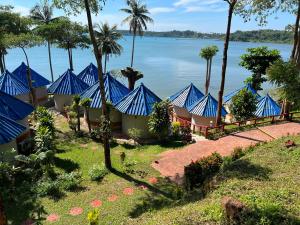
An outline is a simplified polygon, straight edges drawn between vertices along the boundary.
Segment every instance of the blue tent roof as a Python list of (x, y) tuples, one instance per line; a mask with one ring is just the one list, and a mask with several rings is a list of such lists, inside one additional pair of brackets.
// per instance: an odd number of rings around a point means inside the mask
[(5, 116), (1, 114), (0, 115), (0, 144), (3, 144), (8, 143), (13, 140), (15, 139), (26, 130), (26, 127), (23, 126)]
[(159, 102), (162, 100), (151, 91), (142, 83), (140, 86), (131, 92), (117, 103), (115, 106), (119, 111), (125, 114), (131, 115), (142, 116), (147, 116), (151, 114), (154, 103)]
[(12, 96), (1, 91), (0, 92), (0, 114), (1, 114), (13, 120), (21, 120), (23, 119), (31, 113), (32, 113), (34, 109), (31, 105), (24, 102)]
[(205, 95), (196, 87), (195, 87), (193, 83), (191, 83), (191, 84), (177, 93), (173, 95), (169, 98), (172, 104), (177, 106), (187, 108), (200, 99)]
[(257, 105), (257, 109), (255, 113), (256, 116), (259, 117), (277, 116), (280, 115), (281, 111), (281, 107), (268, 95), (266, 96), (261, 98), (258, 103)]
[[(104, 79), (104, 83), (106, 96), (106, 100), (113, 104), (115, 104), (119, 101), (130, 92), (129, 89), (109, 74), (107, 74)], [(99, 81), (92, 86), (88, 88), (85, 92), (81, 94), (81, 98), (90, 98), (91, 100), (91, 108), (101, 108), (102, 104), (100, 93)]]
[[(204, 117), (216, 117), (217, 113), (218, 103), (218, 101), (209, 94), (208, 94), (189, 107), (188, 110), (191, 114), (193, 114)], [(226, 116), (227, 113), (223, 106), (222, 109), (222, 116)]]
[(89, 87), (86, 83), (79, 79), (72, 71), (68, 69), (62, 76), (58, 79), (48, 88), (48, 92), (52, 94), (71, 95), (81, 94), (81, 93)]
[(6, 70), (2, 75), (0, 78), (0, 91), (7, 93), (7, 94), (15, 96), (15, 95), (26, 94), (30, 92), (29, 88), (21, 81), (8, 71)]
[(228, 103), (234, 96), (238, 94), (241, 90), (246, 89), (248, 91), (253, 92), (251, 93), (256, 94), (258, 100), (260, 97), (260, 96), (257, 92), (252, 86), (251, 84), (247, 84), (247, 85), (243, 87), (238, 89), (239, 90), (233, 91), (233, 92), (229, 94), (224, 97), (224, 103)]
[[(32, 85), (35, 88), (46, 86), (50, 84), (50, 81), (45, 78), (41, 75), (37, 73), (37, 72), (30, 68), (31, 73)], [(27, 73), (27, 67), (25, 63), (23, 61), (22, 64), (12, 72), (15, 76), (25, 84), (28, 86)]]
[(85, 82), (86, 83), (90, 86), (91, 86), (97, 82), (98, 80), (98, 70), (96, 66), (92, 63), (90, 65), (86, 67), (83, 71), (78, 74), (78, 78)]

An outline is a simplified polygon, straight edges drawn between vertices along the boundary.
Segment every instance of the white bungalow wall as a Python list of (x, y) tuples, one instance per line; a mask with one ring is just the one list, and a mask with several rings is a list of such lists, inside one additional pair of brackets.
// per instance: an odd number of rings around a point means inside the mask
[(39, 105), (41, 105), (45, 104), (48, 100), (48, 94), (47, 87), (43, 86), (45, 87), (40, 87), (35, 89), (37, 101)]
[(130, 115), (122, 114), (122, 132), (127, 135), (129, 134), (129, 130), (133, 128), (139, 129), (141, 132), (141, 138), (150, 138), (151, 136), (150, 131), (149, 133), (148, 123), (149, 117), (143, 116), (134, 116)]
[[(122, 115), (120, 112), (113, 108), (110, 109), (110, 113), (109, 115), (113, 131), (114, 130), (120, 130), (121, 128), (122, 119)], [(99, 109), (91, 108), (89, 111), (90, 121), (93, 128), (99, 124), (99, 120), (102, 113), (101, 109)], [(86, 112), (84, 112), (84, 115), (86, 121)]]
[[(211, 122), (212, 121), (214, 125), (216, 118), (214, 117), (204, 117), (196, 115), (192, 115), (191, 128), (193, 131), (193, 125), (206, 126), (210, 126)], [(199, 127), (198, 129), (196, 126), (194, 131), (199, 131)]]
[(71, 95), (60, 95), (54, 94), (54, 98), (55, 108), (58, 112), (62, 112), (64, 111), (64, 107), (66, 106), (70, 106), (72, 104), (72, 100), (73, 96)]

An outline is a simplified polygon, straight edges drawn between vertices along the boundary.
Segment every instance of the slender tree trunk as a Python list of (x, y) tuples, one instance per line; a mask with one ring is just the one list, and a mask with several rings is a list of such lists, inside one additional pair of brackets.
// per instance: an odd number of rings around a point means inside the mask
[(134, 78), (130, 77), (128, 77), (128, 88), (130, 91), (134, 90), (135, 85), (135, 81)]
[(222, 111), (223, 97), (225, 84), (226, 72), (227, 67), (228, 51), (229, 43), (230, 39), (231, 25), (233, 13), (235, 5), (237, 2), (237, 0), (232, 0), (231, 2), (227, 2), (229, 3), (228, 20), (226, 35), (225, 39), (223, 57), (223, 63), (222, 67), (221, 82), (220, 88), (218, 96), (218, 108), (217, 112), (216, 125), (220, 125), (222, 121)]
[(209, 61), (207, 58), (206, 63), (207, 61), (206, 70), (206, 74), (205, 89), (205, 95), (209, 94), (208, 93), (208, 83), (209, 69)]
[(91, 125), (90, 120), (89, 109), (90, 108), (86, 107), (86, 118), (88, 126), (89, 133), (91, 133)]
[[(86, 11), (88, 23), (89, 31), (94, 52), (97, 63), (98, 69), (98, 74), (100, 90), (102, 105), (101, 110), (102, 108), (102, 113), (109, 122), (109, 114), (108, 114), (106, 101), (105, 94), (104, 81), (102, 73), (102, 53), (100, 49), (98, 49), (94, 31), (93, 29), (93, 25), (90, 8), (89, 1), (90, 0), (84, 0)], [(110, 171), (112, 168), (111, 162), (110, 149), (109, 139), (106, 134), (104, 136), (103, 144), (104, 146), (105, 165)]]
[(70, 60), (71, 66), (71, 70), (74, 71), (73, 58), (73, 52), (71, 47), (70, 49), (70, 58), (71, 62)]
[(51, 49), (51, 44), (49, 40), (47, 41), (48, 47), (48, 56), (50, 69), (51, 75), (51, 81), (54, 82), (54, 78), (52, 64)]
[(77, 109), (77, 130), (80, 131), (81, 130), (80, 127), (80, 108), (78, 104)]
[(133, 66), (134, 58), (135, 44), (136, 32), (136, 28), (134, 28), (133, 35), (132, 44), (132, 48), (131, 63), (131, 69)]
[(21, 48), (26, 58), (27, 66), (27, 79), (30, 91), (30, 101), (33, 106), (36, 107), (37, 102), (36, 101), (36, 96), (35, 91), (32, 84), (31, 72), (28, 58), (27, 54), (24, 48)]
[(207, 88), (209, 93), (210, 82), (211, 80), (211, 72), (212, 62), (212, 58), (210, 58), (209, 61), (209, 67), (208, 80), (208, 87)]
[(107, 66), (107, 54), (105, 54), (105, 58), (104, 69), (104, 74), (106, 74)]
[(1, 194), (0, 195), (0, 225), (5, 225), (9, 224), (7, 222), (7, 218), (5, 212), (4, 206)]
[(300, 0), (298, 0), (298, 7), (296, 19), (294, 31), (294, 41), (293, 48), (291, 56), (291, 59), (294, 60), (295, 58), (296, 51), (299, 41), (299, 31), (300, 15)]
[(3, 62), (3, 55), (1, 54), (3, 54), (1, 50), (0, 52), (0, 70), (1, 74), (5, 72), (5, 70)]
[(6, 66), (5, 57), (5, 53), (4, 55), (3, 53), (2, 58), (4, 68), (4, 72), (6, 70)]

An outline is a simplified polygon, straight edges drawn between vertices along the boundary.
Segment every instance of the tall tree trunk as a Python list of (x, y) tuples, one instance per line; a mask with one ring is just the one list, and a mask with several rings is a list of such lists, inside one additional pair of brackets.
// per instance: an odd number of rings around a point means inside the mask
[(235, 5), (237, 2), (237, 0), (234, 0), (230, 1), (232, 2), (228, 1), (229, 5), (228, 17), (228, 21), (226, 34), (224, 46), (223, 59), (222, 71), (221, 78), (221, 83), (219, 92), (218, 97), (218, 107), (217, 112), (216, 125), (220, 125), (222, 121), (222, 111), (223, 97), (225, 84), (226, 72), (227, 67), (228, 51), (229, 43), (230, 39), (231, 25), (233, 13)]
[(0, 51), (0, 70), (1, 74), (5, 72), (5, 70), (3, 62), (3, 55), (1, 54), (3, 54), (1, 50)]
[[(94, 52), (97, 63), (98, 69), (98, 74), (100, 90), (102, 105), (101, 110), (102, 108), (102, 113), (109, 122), (109, 116), (106, 103), (105, 92), (104, 81), (102, 73), (102, 53), (100, 49), (98, 49), (94, 31), (93, 29), (93, 25), (90, 8), (89, 1), (90, 0), (84, 0), (86, 11), (88, 23), (89, 31)], [(103, 143), (104, 147), (105, 165), (110, 171), (112, 168), (111, 162), (110, 149), (109, 138), (105, 134), (104, 136)]]
[(68, 53), (69, 65), (70, 70), (73, 71), (73, 66), (72, 53), (72, 49), (70, 48), (67, 49)]
[(132, 47), (131, 62), (131, 69), (133, 66), (134, 58), (135, 44), (136, 32), (136, 28), (134, 28), (133, 35), (132, 43)]
[(130, 77), (128, 77), (128, 88), (130, 91), (134, 90), (135, 85), (135, 81), (134, 78)]
[(2, 58), (4, 68), (4, 72), (6, 70), (6, 66), (5, 57), (5, 53), (4, 55), (3, 53)]
[(0, 195), (0, 225), (5, 225), (9, 224), (7, 222), (7, 218), (5, 212), (3, 201), (1, 194)]
[(298, 0), (298, 7), (296, 19), (294, 31), (294, 41), (293, 48), (291, 56), (292, 61), (293, 60), (295, 60), (295, 56), (298, 44), (299, 44), (299, 31), (300, 15), (300, 0)]
[(70, 58), (71, 62), (70, 60), (71, 66), (71, 70), (74, 71), (73, 58), (73, 52), (71, 47), (70, 49)]
[(211, 72), (212, 62), (212, 58), (210, 58), (209, 61), (209, 67), (208, 80), (208, 87), (207, 88), (209, 93), (210, 82), (211, 80)]
[(30, 91), (30, 101), (33, 106), (36, 107), (37, 103), (36, 100), (36, 96), (35, 91), (32, 84), (32, 80), (30, 67), (28, 57), (26, 52), (24, 48), (21, 48), (25, 56), (27, 64), (27, 79)]
[(205, 89), (205, 95), (209, 94), (208, 93), (208, 83), (209, 69), (209, 61), (207, 58), (206, 63), (207, 61), (206, 70), (206, 74)]
[(107, 66), (107, 56), (108, 58), (107, 54), (105, 54), (105, 58), (104, 69), (104, 74), (106, 74)]
[(86, 112), (86, 118), (88, 126), (89, 133), (91, 133), (91, 125), (90, 121), (89, 108), (87, 107), (85, 108)]
[(54, 82), (54, 78), (52, 64), (51, 49), (51, 44), (49, 40), (47, 41), (48, 47), (48, 56), (50, 69), (51, 75), (51, 81)]
[(80, 131), (81, 130), (80, 127), (80, 108), (78, 104), (77, 109), (77, 130)]

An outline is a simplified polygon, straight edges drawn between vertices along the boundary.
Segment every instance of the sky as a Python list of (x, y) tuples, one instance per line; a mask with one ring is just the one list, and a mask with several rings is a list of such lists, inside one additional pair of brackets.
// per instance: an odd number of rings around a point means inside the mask
[[(225, 0), (143, 0), (151, 13), (151, 17), (154, 19), (154, 23), (148, 25), (148, 30), (155, 31), (186, 30), (191, 30), (209, 33), (213, 32), (220, 33), (224, 33), (226, 29), (228, 4), (223, 1)], [(282, 13), (280, 13), (269, 18), (268, 23), (265, 27), (258, 26), (257, 22), (253, 20), (245, 24), (242, 18), (238, 16), (234, 16), (232, 24), (232, 31), (241, 30), (274, 29), (278, 29), (283, 30), (286, 25), (295, 23), (295, 19), (293, 15)], [(129, 28), (126, 24), (122, 24), (122, 21), (127, 15), (119, 10), (122, 8), (126, 8), (125, 0), (108, 0), (102, 11), (99, 15), (94, 17), (94, 23), (108, 22), (111, 24), (117, 24), (120, 30)], [(0, 0), (0, 4), (9, 4), (14, 6), (16, 11), (24, 15), (28, 15), (29, 11), (39, 0)], [(86, 24), (86, 19), (85, 14), (74, 16), (70, 19)], [(64, 15), (64, 12), (60, 10), (55, 10), (55, 15), (58, 16)]]

